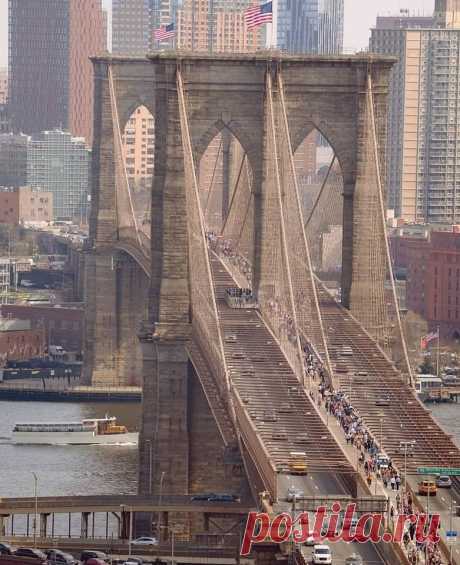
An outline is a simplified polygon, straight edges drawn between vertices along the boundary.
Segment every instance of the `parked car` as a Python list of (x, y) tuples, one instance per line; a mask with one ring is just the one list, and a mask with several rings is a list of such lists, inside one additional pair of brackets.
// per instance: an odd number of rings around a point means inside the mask
[(158, 541), (156, 538), (152, 537), (141, 537), (136, 539), (131, 542), (131, 545), (146, 546), (151, 546), (158, 545)]
[(16, 549), (15, 547), (9, 544), (4, 542), (0, 542), (0, 555), (11, 555), (15, 553)]
[(424, 496), (436, 496), (437, 492), (437, 487), (435, 482), (431, 480), (424, 480), (419, 483), (418, 488), (418, 494)]
[(443, 475), (439, 475), (436, 479), (436, 486), (439, 488), (451, 488), (452, 486), (452, 481), (450, 477), (451, 476)]
[(211, 496), (210, 496), (208, 500), (210, 502), (223, 502), (221, 503), (230, 502), (237, 502), (241, 499), (236, 495), (226, 494), (216, 494)]
[(129, 556), (129, 558), (122, 564), (125, 565), (143, 565), (144, 563), (142, 558), (135, 557), (131, 556)]
[(108, 562), (102, 559), (96, 558), (90, 558), (84, 563), (87, 565), (108, 565)]
[(103, 552), (95, 550), (83, 550), (80, 557), (81, 562), (85, 565), (91, 565), (86, 562), (92, 559), (107, 560), (107, 555)]
[(16, 556), (32, 558), (38, 559), (42, 561), (46, 561), (48, 559), (47, 558), (46, 554), (41, 551), (37, 549), (29, 548), (19, 548), (15, 551), (14, 555)]
[(209, 493), (207, 494), (199, 494), (192, 496), (191, 500), (194, 501), (208, 501), (210, 497), (217, 496), (213, 493)]
[(312, 561), (314, 565), (332, 565), (332, 555), (330, 547), (326, 545), (315, 545), (313, 549), (312, 557)]
[(44, 551), (48, 559), (49, 565), (78, 565), (79, 561), (75, 559), (72, 555), (64, 552), (57, 549), (49, 549)]
[(304, 492), (300, 489), (293, 485), (288, 489), (287, 494), (287, 501), (290, 502), (294, 501), (294, 498), (302, 498), (305, 496)]

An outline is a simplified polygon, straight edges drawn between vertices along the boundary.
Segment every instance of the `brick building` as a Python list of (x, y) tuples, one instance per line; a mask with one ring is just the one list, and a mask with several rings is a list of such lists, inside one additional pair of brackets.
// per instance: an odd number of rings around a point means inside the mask
[(2, 305), (1, 312), (4, 317), (10, 316), (20, 320), (29, 322), (32, 328), (39, 329), (41, 328), (45, 336), (46, 344), (62, 346), (66, 351), (73, 352), (80, 354), (82, 350), (82, 345), (84, 321), (84, 314), (83, 307), (58, 306)]
[(439, 326), (443, 337), (456, 339), (460, 337), (460, 229), (457, 225), (450, 231), (431, 231), (427, 230), (419, 237), (414, 236), (392, 237), (392, 254), (396, 268), (405, 269), (407, 273), (406, 296), (407, 308), (419, 314), (428, 321), (430, 329), (434, 329)]
[(28, 186), (23, 187), (9, 188), (0, 187), (0, 223), (5, 223), (13, 225), (18, 225), (27, 222), (49, 222), (53, 220), (53, 194), (50, 192), (35, 190)]
[(40, 357), (45, 354), (46, 344), (45, 332), (41, 327), (32, 327), (31, 321), (17, 319), (5, 318), (0, 320), (0, 365), (9, 360), (26, 360), (35, 357)]

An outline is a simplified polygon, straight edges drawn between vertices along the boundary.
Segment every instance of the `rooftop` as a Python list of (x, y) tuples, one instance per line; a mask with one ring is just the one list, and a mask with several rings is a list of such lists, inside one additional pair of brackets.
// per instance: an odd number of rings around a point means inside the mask
[(30, 320), (14, 319), (4, 318), (0, 318), (0, 332), (19, 331), (31, 330), (31, 324)]

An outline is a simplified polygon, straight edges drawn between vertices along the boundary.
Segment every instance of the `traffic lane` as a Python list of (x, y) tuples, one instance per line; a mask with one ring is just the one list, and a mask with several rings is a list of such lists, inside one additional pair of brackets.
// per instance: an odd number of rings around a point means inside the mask
[[(340, 496), (347, 496), (348, 494), (337, 476), (329, 473), (317, 473), (313, 472), (305, 476), (291, 475), (278, 475), (278, 491), (280, 494), (280, 502), (277, 506), (277, 510), (287, 512), (291, 512), (293, 508), (292, 502), (287, 502), (286, 500), (288, 489), (293, 486), (303, 492), (305, 496), (317, 496), (315, 497), (339, 495)], [(344, 563), (346, 558), (355, 553), (361, 556), (366, 565), (381, 564), (385, 563), (374, 544), (369, 542), (363, 544), (357, 543), (346, 543), (342, 541), (339, 542), (329, 543), (333, 557), (333, 563)], [(303, 503), (299, 500), (299, 509)]]
[[(439, 513), (441, 517), (441, 528), (445, 525), (447, 526), (450, 519), (451, 509), (453, 510), (453, 514), (455, 517), (455, 507), (460, 505), (459, 498), (454, 489), (438, 488), (436, 496), (425, 496), (417, 495), (417, 500), (422, 506), (426, 513), (427, 509), (430, 514)], [(413, 491), (417, 494), (419, 480), (412, 478), (408, 481)]]

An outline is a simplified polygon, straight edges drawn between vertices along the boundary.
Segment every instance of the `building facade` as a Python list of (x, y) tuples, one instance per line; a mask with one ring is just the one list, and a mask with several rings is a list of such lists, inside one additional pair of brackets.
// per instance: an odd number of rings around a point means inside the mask
[(57, 306), (49, 305), (38, 306), (32, 305), (8, 305), (6, 304), (2, 306), (1, 313), (3, 317), (11, 317), (20, 320), (27, 321), (32, 329), (44, 331), (45, 337), (45, 343), (60, 346), (69, 352), (75, 352), (79, 355), (82, 351), (82, 342), (84, 326), (84, 311), (82, 307), (78, 306), (69, 306), (61, 305)]
[(170, 23), (175, 22), (180, 0), (112, 0), (112, 52), (117, 55), (142, 56), (156, 49), (171, 46), (172, 42), (157, 42), (154, 38), (154, 30)]
[(264, 30), (259, 28), (251, 31), (246, 30), (244, 13), (247, 8), (254, 3), (253, 0), (235, 0), (231, 2), (227, 0), (183, 0), (181, 7), (177, 11), (177, 44), (180, 49), (207, 52), (230, 52), (234, 53), (253, 52), (262, 47), (264, 43)]
[(6, 68), (0, 68), (0, 105), (2, 104), (6, 104), (7, 100), (8, 92), (8, 72)]
[(22, 134), (5, 133), (0, 135), (0, 186), (13, 187), (19, 187), (27, 184), (27, 149), (29, 137)]
[[(445, 223), (458, 223), (460, 219), (460, 138), (457, 133), (460, 127), (460, 97), (458, 89), (460, 78), (460, 29), (432, 27), (424, 29), (419, 27), (425, 22), (420, 18), (392, 18), (389, 22), (384, 18), (379, 18), (378, 27), (372, 30), (370, 48), (373, 52), (395, 55), (400, 60), (392, 72), (390, 90), (387, 155), (388, 206), (396, 210), (396, 215), (410, 222)], [(445, 14), (443, 19), (437, 11), (437, 22), (454, 21), (453, 17)], [(437, 7), (446, 6), (449, 2), (437, 3)], [(427, 19), (427, 24), (433, 24), (433, 19)]]
[(140, 191), (150, 188), (153, 176), (155, 137), (154, 120), (148, 109), (144, 105), (137, 108), (128, 121), (124, 131), (123, 140), (123, 147), (125, 159), (126, 170), (131, 187), (136, 190)]
[(14, 0), (9, 0), (9, 95), (10, 117), (15, 132), (34, 133), (58, 127), (68, 129), (75, 135), (84, 137), (89, 145), (92, 140), (92, 91), (93, 87), (92, 66), (88, 58), (106, 48), (101, 0)]
[(6, 223), (14, 225), (24, 224), (26, 222), (49, 222), (53, 220), (53, 197), (52, 193), (39, 190), (32, 190), (31, 187), (23, 186), (25, 187), (14, 188), (0, 187), (0, 223)]
[(32, 328), (30, 322), (26, 320), (10, 319), (0, 319), (0, 364), (2, 365), (9, 360), (27, 360), (31, 358), (44, 356), (46, 349), (45, 333), (43, 328)]
[(448, 231), (427, 231), (420, 236), (396, 237), (392, 238), (393, 255), (397, 256), (398, 263), (404, 266), (407, 273), (406, 294), (406, 304), (408, 309), (417, 313), (427, 320), (431, 330), (440, 327), (442, 338), (460, 339), (460, 226), (455, 226)]
[(27, 184), (33, 188), (46, 190), (53, 194), (53, 206), (54, 220), (72, 220), (79, 224), (86, 223), (87, 207), (87, 196), (89, 192), (90, 172), (90, 158), (91, 152), (87, 149), (84, 139), (73, 137), (70, 133), (59, 130), (45, 131), (31, 138), (28, 144), (27, 159)]
[(279, 49), (292, 53), (333, 54), (340, 54), (343, 48), (344, 10), (344, 0), (279, 0), (276, 18), (276, 42)]
[(460, 0), (435, 0), (435, 17), (437, 26), (441, 28), (460, 28)]

